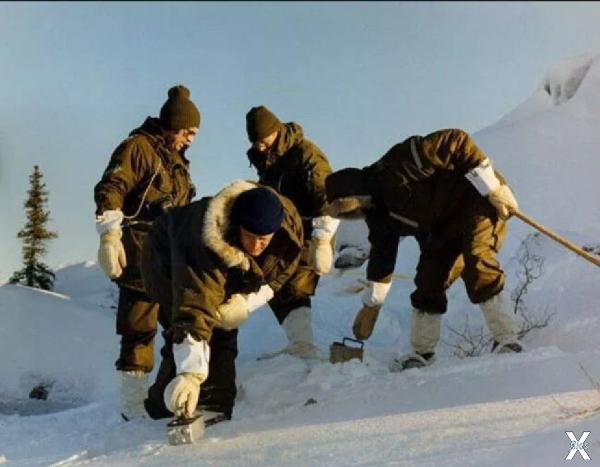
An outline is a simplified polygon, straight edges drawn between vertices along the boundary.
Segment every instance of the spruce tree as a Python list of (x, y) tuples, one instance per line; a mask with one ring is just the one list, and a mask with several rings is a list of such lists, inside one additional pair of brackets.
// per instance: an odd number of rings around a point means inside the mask
[(55, 275), (46, 264), (40, 260), (47, 253), (46, 242), (57, 237), (57, 233), (46, 230), (46, 224), (49, 219), (50, 211), (45, 209), (49, 197), (42, 179), (43, 175), (37, 164), (29, 178), (31, 187), (28, 191), (28, 197), (24, 204), (26, 211), (27, 221), (23, 229), (18, 232), (17, 237), (23, 240), (23, 258), (24, 268), (14, 273), (10, 279), (10, 283), (18, 283), (50, 291), (53, 287)]

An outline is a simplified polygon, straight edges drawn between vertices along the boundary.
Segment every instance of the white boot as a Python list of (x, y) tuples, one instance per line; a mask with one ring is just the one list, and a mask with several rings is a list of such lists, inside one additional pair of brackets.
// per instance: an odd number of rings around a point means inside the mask
[(262, 355), (259, 359), (266, 359), (275, 357), (282, 354), (287, 354), (305, 359), (313, 359), (318, 358), (318, 353), (317, 348), (314, 343), (311, 321), (311, 308), (304, 306), (292, 310), (284, 320), (282, 324), (289, 342), (287, 346), (279, 351)]
[(512, 302), (505, 292), (503, 291), (486, 301), (479, 304), (483, 314), (488, 328), (492, 334), (496, 344), (495, 353), (518, 352), (522, 351), (522, 347), (518, 340), (518, 322), (512, 307)]
[(146, 413), (143, 402), (147, 395), (148, 383), (148, 373), (133, 370), (131, 371), (119, 371), (120, 377), (121, 416), (127, 421), (146, 417)]
[(411, 332), (411, 344), (413, 348), (413, 352), (400, 358), (394, 358), (389, 366), (390, 371), (395, 372), (401, 371), (410, 368), (419, 368), (429, 365), (434, 362), (435, 348), (440, 339), (441, 323), (441, 314), (427, 313), (417, 309), (413, 309), (412, 315)]

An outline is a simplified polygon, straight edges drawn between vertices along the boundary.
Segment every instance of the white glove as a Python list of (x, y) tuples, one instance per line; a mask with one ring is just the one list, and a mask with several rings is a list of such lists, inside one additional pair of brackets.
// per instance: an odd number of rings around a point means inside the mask
[(229, 330), (237, 328), (246, 321), (251, 313), (265, 304), (275, 295), (271, 287), (267, 285), (263, 285), (256, 293), (244, 294), (234, 294), (225, 302), (218, 306), (217, 310), (217, 314), (220, 321), (220, 327)]
[(98, 251), (98, 262), (106, 274), (111, 278), (117, 278), (122, 274), (122, 270), (126, 267), (126, 257), (124, 248), (121, 241), (122, 233), (120, 226), (124, 214), (119, 210), (108, 210), (96, 218), (96, 229), (100, 236), (100, 243)]
[(103, 233), (100, 238), (100, 243), (98, 251), (98, 262), (106, 274), (111, 278), (116, 278), (121, 276), (123, 268), (127, 265), (125, 251), (121, 241), (122, 233), (121, 228), (118, 229), (110, 229)]
[(496, 209), (500, 218), (505, 219), (509, 217), (512, 211), (518, 211), (518, 204), (510, 188), (506, 185), (502, 185), (495, 174), (490, 160), (486, 158), (481, 164), (466, 174), (466, 178), (471, 182), (482, 196), (487, 196), (489, 201)]
[(312, 224), (313, 228), (309, 251), (309, 264), (315, 271), (319, 275), (327, 274), (331, 269), (333, 261), (333, 246), (331, 241), (340, 223), (340, 219), (335, 219), (329, 216), (321, 216), (313, 219)]
[(319, 275), (327, 274), (331, 269), (333, 261), (333, 248), (331, 244), (331, 240), (326, 238), (312, 238), (310, 242), (309, 251), (309, 259), (308, 259), (310, 267)]
[(201, 385), (204, 381), (203, 375), (192, 373), (180, 373), (165, 387), (164, 400), (166, 405), (169, 410), (174, 413), (176, 417), (184, 416), (188, 418), (193, 417), (198, 403)]
[(516, 199), (510, 188), (506, 185), (500, 185), (500, 187), (489, 193), (488, 198), (490, 202), (496, 209), (500, 218), (502, 219), (506, 219), (510, 216), (512, 212), (518, 211), (519, 207)]
[(173, 344), (174, 357), (177, 370), (177, 375), (166, 387), (163, 397), (165, 404), (169, 410), (177, 416), (185, 416), (189, 418), (193, 416), (198, 402), (201, 384), (205, 381), (208, 376), (208, 368), (210, 357), (210, 348), (206, 341), (197, 341), (188, 334), (183, 342), (178, 344)]

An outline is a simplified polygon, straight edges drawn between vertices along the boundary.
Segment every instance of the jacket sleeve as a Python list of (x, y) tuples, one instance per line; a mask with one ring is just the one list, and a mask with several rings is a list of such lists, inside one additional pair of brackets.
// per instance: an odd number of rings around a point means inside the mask
[(170, 332), (174, 342), (180, 342), (188, 333), (197, 340), (210, 340), (214, 326), (218, 323), (216, 316), (216, 308), (225, 301), (226, 292), (225, 287), (226, 278), (217, 267), (203, 267), (199, 268), (179, 263), (178, 270), (174, 271), (173, 282), (173, 294), (174, 298), (173, 315), (173, 325)]
[(382, 215), (377, 213), (369, 213), (366, 219), (367, 224), (369, 228), (369, 241), (371, 245), (370, 253), (367, 268), (367, 280), (375, 282), (387, 283), (391, 282), (395, 267), (397, 255), (398, 246), (401, 236), (390, 228)]
[(288, 262), (285, 268), (274, 278), (267, 283), (276, 294), (283, 286), (295, 273), (300, 263), (301, 256), (300, 251), (292, 260)]
[(325, 155), (314, 145), (311, 144), (303, 149), (302, 166), (303, 164), (303, 174), (305, 174), (305, 178), (304, 182), (310, 197), (311, 211), (315, 217), (326, 215), (327, 197), (326, 199), (325, 182), (326, 178), (332, 173), (331, 167)]
[(380, 172), (389, 177), (393, 177), (397, 185), (402, 186), (428, 178), (439, 170), (455, 171), (462, 175), (473, 169), (486, 160), (486, 155), (477, 146), (469, 134), (461, 130), (454, 129), (436, 131), (424, 137), (418, 136), (413, 136), (391, 148), (382, 158), (372, 165), (373, 170)]
[(95, 187), (94, 192), (94, 196), (96, 204), (96, 214), (100, 215), (107, 210), (123, 209), (124, 202), (125, 198), (130, 191), (147, 176), (152, 169), (139, 144), (135, 139), (127, 139), (114, 152), (108, 165), (100, 181)]

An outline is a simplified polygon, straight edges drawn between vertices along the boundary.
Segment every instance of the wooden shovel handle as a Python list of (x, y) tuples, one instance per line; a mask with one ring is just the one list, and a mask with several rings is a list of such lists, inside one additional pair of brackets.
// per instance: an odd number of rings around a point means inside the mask
[(540, 224), (528, 216), (519, 211), (513, 211), (512, 214), (542, 233), (591, 262), (600, 268), (600, 257), (592, 254), (584, 250), (579, 246), (573, 243)]

